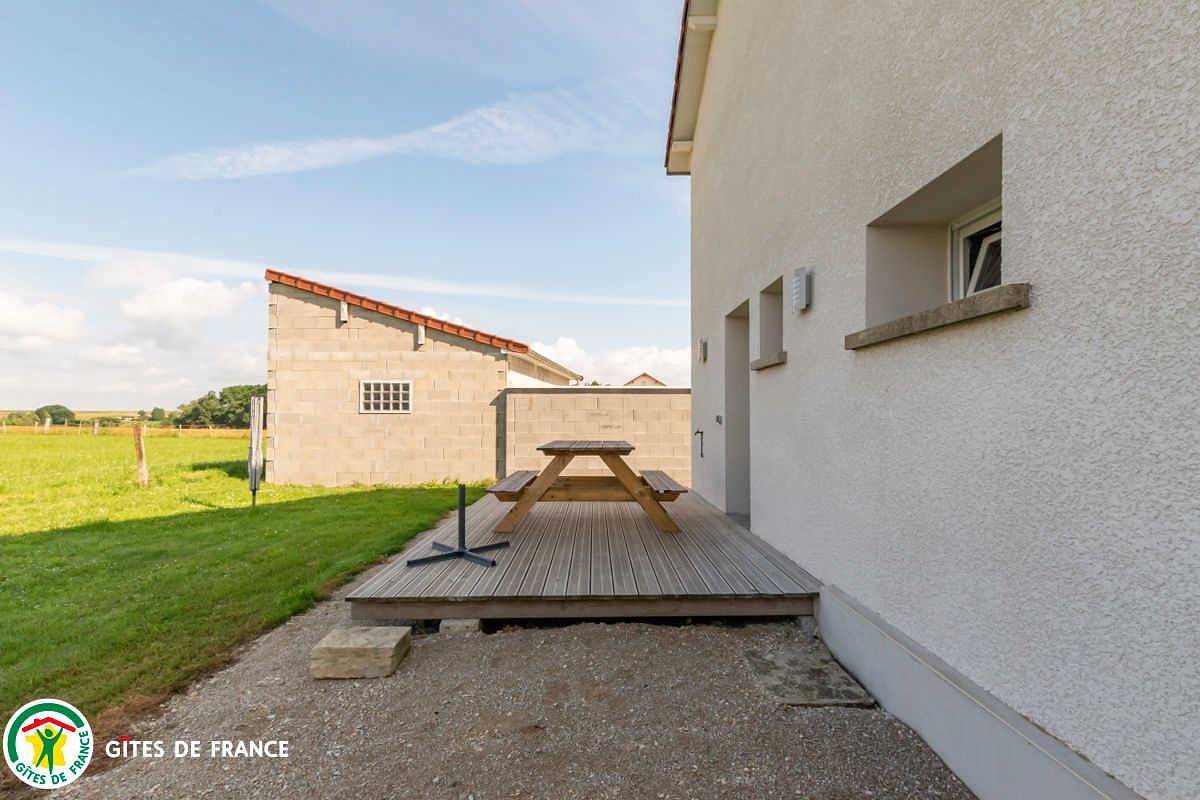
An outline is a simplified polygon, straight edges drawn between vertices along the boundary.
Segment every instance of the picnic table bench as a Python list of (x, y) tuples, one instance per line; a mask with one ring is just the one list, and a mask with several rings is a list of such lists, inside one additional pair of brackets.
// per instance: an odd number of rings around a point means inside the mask
[[(488, 489), (498, 500), (516, 503), (497, 526), (496, 532), (511, 533), (538, 501), (590, 502), (605, 501), (633, 501), (640, 505), (660, 531), (666, 533), (678, 532), (679, 528), (661, 504), (673, 501), (689, 490), (661, 470), (644, 470), (638, 476), (623, 459), (636, 448), (626, 441), (577, 440), (556, 440), (542, 445), (538, 449), (553, 458), (545, 470), (520, 470), (509, 475)], [(562, 476), (563, 469), (577, 456), (598, 456), (611, 471), (611, 476)]]

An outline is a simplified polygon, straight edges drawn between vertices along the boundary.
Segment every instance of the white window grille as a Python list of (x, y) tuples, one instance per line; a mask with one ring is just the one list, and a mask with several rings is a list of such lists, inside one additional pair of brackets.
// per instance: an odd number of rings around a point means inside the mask
[(412, 381), (360, 381), (360, 413), (411, 413), (412, 407)]

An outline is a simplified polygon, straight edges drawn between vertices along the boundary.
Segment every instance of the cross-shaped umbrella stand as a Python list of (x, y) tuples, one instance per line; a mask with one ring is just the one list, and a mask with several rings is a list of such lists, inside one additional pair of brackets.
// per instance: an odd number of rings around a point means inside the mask
[(509, 547), (509, 541), (498, 542), (471, 548), (466, 546), (466, 488), (464, 484), (458, 484), (458, 535), (457, 546), (453, 547), (435, 541), (431, 543), (432, 548), (440, 552), (428, 556), (406, 560), (407, 567), (454, 558), (461, 558), (486, 567), (496, 566), (496, 561), (478, 554), (486, 551)]

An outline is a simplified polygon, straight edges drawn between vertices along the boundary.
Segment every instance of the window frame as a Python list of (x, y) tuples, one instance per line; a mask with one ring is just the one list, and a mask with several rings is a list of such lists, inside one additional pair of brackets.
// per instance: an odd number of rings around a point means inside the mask
[[(360, 379), (358, 389), (359, 414), (411, 414), (413, 410), (413, 389), (411, 380), (391, 379)], [(400, 402), (406, 407), (391, 409), (380, 409), (366, 408), (365, 394), (368, 390), (367, 385), (382, 385), (391, 384), (400, 387)], [(407, 396), (407, 403), (403, 400)]]
[[(965, 256), (967, 239), (978, 232), (1001, 222), (1001, 230), (986, 238), (987, 242), (998, 240), (1002, 242), (1003, 232), (1001, 199), (997, 198), (952, 221), (949, 227), (948, 280), (948, 299), (952, 301), (964, 299), (975, 293), (972, 289), (975, 282), (969, 272), (971, 265), (966, 263)], [(1001, 283), (1003, 283), (1003, 266), (1001, 266), (1002, 274)], [(986, 251), (981, 247), (981, 253)]]

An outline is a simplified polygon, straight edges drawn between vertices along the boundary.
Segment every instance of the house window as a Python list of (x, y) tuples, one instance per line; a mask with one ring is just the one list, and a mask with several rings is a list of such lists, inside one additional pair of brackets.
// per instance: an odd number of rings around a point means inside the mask
[(411, 381), (360, 381), (360, 413), (411, 413)]
[(997, 200), (952, 223), (950, 231), (951, 240), (950, 275), (951, 299), (960, 299), (1001, 284), (1002, 249), (1001, 234), (1001, 203)]

